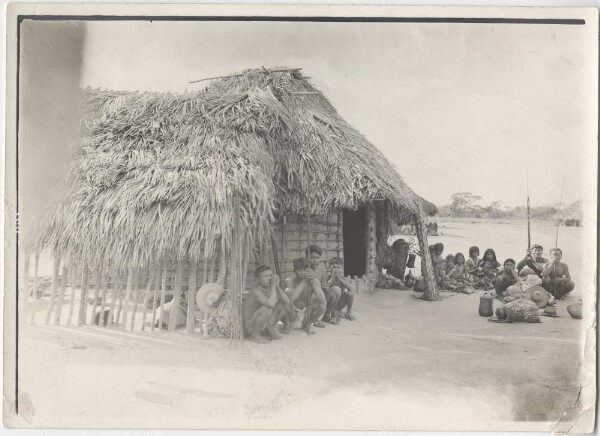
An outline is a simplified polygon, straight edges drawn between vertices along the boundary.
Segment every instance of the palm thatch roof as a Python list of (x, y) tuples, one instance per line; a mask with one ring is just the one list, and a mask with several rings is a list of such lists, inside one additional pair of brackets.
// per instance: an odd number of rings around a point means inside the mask
[(322, 214), (336, 208), (356, 208), (370, 201), (384, 201), (399, 217), (412, 218), (417, 214), (424, 201), (411, 190), (383, 154), (362, 135), (344, 121), (324, 95), (297, 69), (279, 69), (275, 71), (255, 69), (213, 81), (202, 92), (183, 95), (164, 93), (88, 90), (84, 92), (85, 132), (79, 157), (70, 169), (69, 186), (62, 201), (46, 220), (36, 243), (38, 250), (49, 248), (59, 255), (98, 264), (109, 260), (140, 267), (166, 256), (197, 259), (205, 252), (211, 253), (219, 236), (229, 246), (234, 223), (235, 205), (240, 205), (240, 217), (245, 226), (259, 237), (269, 232), (274, 215), (283, 213)]

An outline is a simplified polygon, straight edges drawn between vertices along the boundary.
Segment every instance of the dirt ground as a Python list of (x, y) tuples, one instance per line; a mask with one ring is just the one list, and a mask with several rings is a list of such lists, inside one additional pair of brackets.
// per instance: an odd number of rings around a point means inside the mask
[(583, 321), (570, 318), (565, 309), (577, 296), (558, 302), (559, 318), (542, 317), (541, 324), (497, 324), (477, 315), (479, 292), (471, 295), (446, 293), (443, 302), (427, 302), (414, 298), (411, 291), (378, 290), (357, 300), (355, 322), (344, 320), (340, 326), (329, 325), (310, 338), (297, 329), (280, 341), (260, 345), (246, 342), (235, 347), (226, 339), (204, 339), (199, 335), (159, 332), (134, 333), (113, 329), (86, 327), (22, 326), (20, 348), (20, 411), (33, 427), (59, 427), (236, 428), (471, 430), (510, 429), (567, 431), (578, 413)]

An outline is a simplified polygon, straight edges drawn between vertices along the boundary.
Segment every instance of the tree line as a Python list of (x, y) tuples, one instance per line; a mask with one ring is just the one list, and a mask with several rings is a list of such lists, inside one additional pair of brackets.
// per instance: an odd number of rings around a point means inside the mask
[[(438, 216), (443, 217), (470, 218), (507, 219), (526, 219), (527, 215), (527, 210), (526, 206), (509, 207), (498, 201), (494, 201), (486, 205), (481, 205), (482, 197), (470, 192), (460, 192), (452, 194), (450, 204), (445, 205), (438, 208)], [(560, 208), (557, 206), (532, 206), (530, 209), (530, 215), (532, 219), (554, 221), (556, 222), (571, 219), (581, 220), (582, 212), (582, 206), (581, 201), (576, 201), (569, 204), (565, 204)]]

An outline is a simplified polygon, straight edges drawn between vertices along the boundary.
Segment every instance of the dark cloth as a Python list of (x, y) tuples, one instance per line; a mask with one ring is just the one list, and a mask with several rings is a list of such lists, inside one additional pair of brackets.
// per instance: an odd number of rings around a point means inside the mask
[(540, 276), (549, 261), (544, 258), (540, 258), (535, 260), (531, 257), (527, 257), (518, 263), (516, 267), (519, 273), (525, 266), (527, 266), (534, 271), (537, 272), (537, 275)]

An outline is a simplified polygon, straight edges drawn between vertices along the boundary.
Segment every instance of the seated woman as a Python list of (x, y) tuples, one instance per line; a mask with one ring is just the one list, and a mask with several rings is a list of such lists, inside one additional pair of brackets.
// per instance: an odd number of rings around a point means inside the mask
[(548, 265), (542, 272), (542, 286), (557, 299), (569, 293), (574, 289), (575, 285), (573, 281), (571, 281), (570, 273), (567, 264), (561, 262), (562, 256), (562, 250), (559, 248), (550, 249), (550, 261)]
[(441, 289), (448, 289), (448, 278), (446, 272), (446, 267), (447, 263), (445, 258), (442, 256), (444, 248), (444, 245), (441, 243), (436, 243), (433, 248), (432, 262), (433, 266), (433, 270), (437, 286)]
[(478, 247), (477, 246), (473, 246), (469, 248), (469, 259), (467, 259), (465, 264), (467, 271), (471, 271), (476, 269), (481, 259), (479, 257), (480, 251)]
[(454, 257), (454, 265), (452, 269), (449, 273), (448, 276), (451, 280), (455, 280), (459, 282), (462, 282), (466, 284), (471, 284), (470, 277), (466, 266), (465, 259), (464, 255), (459, 252)]
[(446, 266), (445, 271), (447, 275), (449, 274), (452, 269), (454, 269), (455, 263), (455, 256), (452, 254), (448, 254), (450, 255), (446, 256)]
[(477, 289), (490, 290), (494, 289), (494, 282), (496, 278), (500, 264), (497, 260), (495, 251), (490, 248), (485, 251), (483, 258), (479, 263), (476, 269), (468, 272), (476, 277), (475, 286)]

